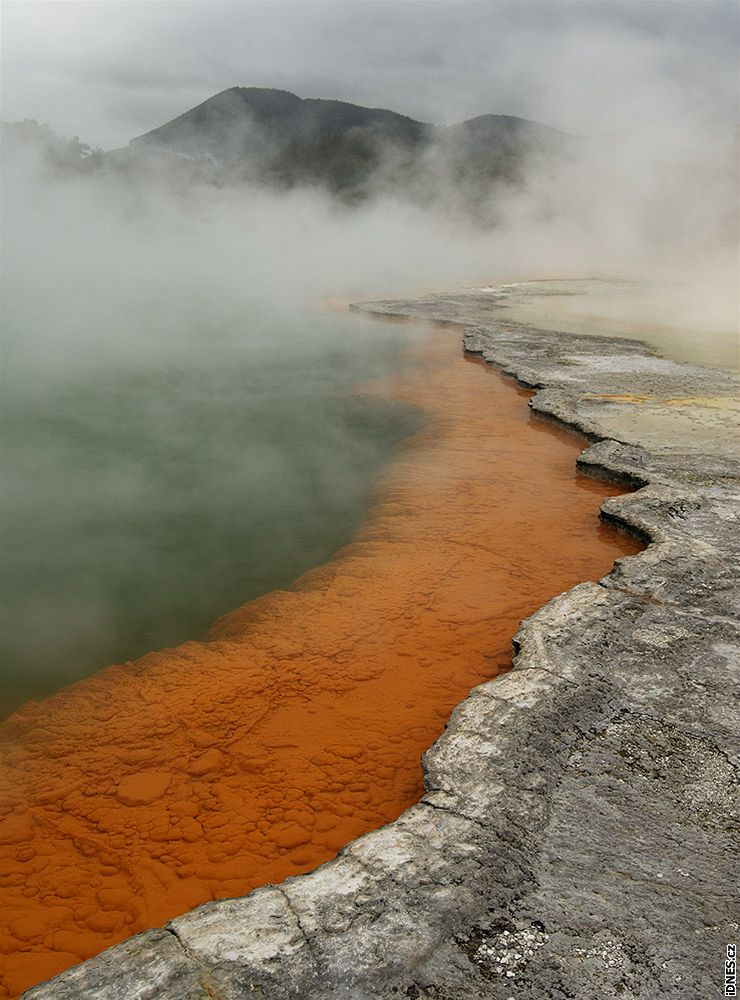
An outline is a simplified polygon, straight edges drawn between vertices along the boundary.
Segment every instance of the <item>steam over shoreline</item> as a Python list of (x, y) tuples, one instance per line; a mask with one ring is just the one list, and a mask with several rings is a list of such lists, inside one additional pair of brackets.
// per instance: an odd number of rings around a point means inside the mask
[[(671, 353), (671, 325), (679, 323), (700, 345), (731, 341), (738, 329), (737, 103), (727, 95), (738, 20), (730, 4), (668, 5), (665, 13), (605, 4), (426, 5), (423, 26), (413, 4), (386, 13), (398, 30), (377, 31), (375, 5), (299, 5), (296, 33), (296, 80), (287, 79), (283, 47), (269, 80), (254, 52), (174, 93), (150, 50), (170, 22), (157, 20), (155, 5), (11, 5), (4, 18), (4, 118), (34, 114), (52, 126), (13, 121), (3, 126), (3, 372), (5, 401), (21, 401), (25, 420), (59, 409), (55, 433), (66, 435), (61, 452), (107, 428), (144, 421), (149, 443), (167, 453), (182, 442), (188, 414), (225, 401), (230, 407), (284, 357), (303, 367), (302, 391), (319, 399), (353, 382), (363, 365), (379, 372), (393, 367), (391, 344), (359, 356), (350, 334), (316, 310), (318, 301), (417, 296), (428, 291), (529, 278), (600, 278), (635, 282), (631, 320), (663, 328), (661, 350)], [(234, 17), (270, 21), (269, 5), (167, 5), (186, 33), (208, 15), (208, 37), (220, 33), (224, 52), (251, 42), (228, 29)], [(20, 511), (33, 509), (24, 498), (48, 493), (50, 504), (71, 509), (86, 470), (65, 501), (51, 476), (45, 484), (34, 479), (34, 469), (64, 467), (20, 421), (16, 443), (37, 440), (38, 455), (26, 449), (18, 472), (25, 484), (13, 499)], [(320, 36), (329, 15), (347, 53), (362, 44), (369, 61), (351, 65), (360, 89), (319, 80), (304, 68), (326, 48)], [(143, 482), (112, 455), (104, 489), (90, 480), (88, 494), (135, 496)], [(52, 128), (90, 141), (146, 134), (124, 150), (105, 154), (77, 139), (61, 139)], [(614, 334), (627, 315), (623, 297), (604, 294), (602, 320)], [(48, 56), (48, 79), (31, 75), (20, 57), (34, 44)], [(353, 427), (344, 439), (353, 471), (361, 455), (379, 456)], [(251, 450), (239, 436), (225, 452), (210, 443), (215, 469), (234, 466), (234, 449)], [(77, 44), (79, 27), (96, 27), (92, 66)], [(399, 73), (410, 82), (393, 105), (382, 87)], [(284, 441), (256, 449), (272, 468)], [(306, 95), (354, 97), (362, 104), (296, 97), (284, 87)], [(230, 87), (235, 82), (273, 83), (282, 89)], [(42, 529), (37, 531), (38, 565), (43, 565)], [(179, 66), (190, 81), (198, 60)], [(48, 529), (48, 511), (38, 510), (38, 523)], [(389, 57), (403, 49), (408, 68)], [(218, 371), (233, 377), (219, 390)], [(145, 60), (150, 76), (134, 79)], [(427, 42), (434, 71), (423, 62)], [(344, 357), (341, 378), (331, 366)]]

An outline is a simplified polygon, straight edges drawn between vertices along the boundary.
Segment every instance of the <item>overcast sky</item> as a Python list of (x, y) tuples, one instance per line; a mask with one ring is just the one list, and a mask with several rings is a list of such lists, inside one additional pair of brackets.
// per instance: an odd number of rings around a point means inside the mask
[(337, 98), (367, 105), (387, 107), (427, 121), (450, 122), (489, 112), (522, 115), (578, 134), (629, 129), (634, 121), (662, 117), (667, 108), (737, 120), (740, 7), (734, 0), (687, 0), (568, 2), (564, 0), (519, 0), (472, 3), (427, 0), (300, 2), (89, 0), (85, 2), (6, 0), (2, 3), (3, 119), (37, 118), (64, 135), (78, 134), (83, 140), (107, 149), (126, 144), (130, 138), (159, 125), (223, 89), (236, 85), (278, 87), (309, 97)]

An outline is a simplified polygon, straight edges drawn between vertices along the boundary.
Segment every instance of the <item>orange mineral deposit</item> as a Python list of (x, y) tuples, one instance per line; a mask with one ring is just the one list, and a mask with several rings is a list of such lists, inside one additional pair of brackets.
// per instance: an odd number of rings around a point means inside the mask
[(524, 392), (487, 367), (463, 358), (457, 332), (434, 330), (419, 349), (411, 370), (370, 390), (421, 408), (425, 427), (404, 445), (379, 484), (376, 501), (353, 543), (287, 590), (274, 592), (222, 618), (205, 642), (190, 642), (102, 672), (12, 716), (2, 727), (0, 874), (2, 880), (1, 995), (8, 997), (127, 937), (206, 901), (240, 894), (324, 863), (349, 840), (398, 816), (422, 794), (420, 755), (439, 735), (453, 707), (472, 687), (508, 668), (511, 638), (520, 621), (557, 593), (607, 572), (616, 557), (639, 550), (638, 543), (597, 521), (600, 500), (621, 490), (577, 474), (574, 463), (583, 441), (530, 415)]

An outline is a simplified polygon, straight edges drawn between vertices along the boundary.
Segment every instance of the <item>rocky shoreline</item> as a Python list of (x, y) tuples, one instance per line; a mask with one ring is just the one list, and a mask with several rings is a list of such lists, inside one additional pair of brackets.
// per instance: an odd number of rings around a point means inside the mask
[(240, 997), (363, 1000), (378, 998), (529, 1000), (622, 996), (694, 998), (721, 994), (725, 946), (738, 937), (734, 859), (737, 853), (738, 682), (740, 638), (736, 614), (740, 592), (740, 455), (738, 451), (737, 378), (723, 372), (666, 361), (639, 342), (540, 331), (490, 317), (490, 297), (473, 291), (410, 302), (369, 303), (359, 308), (374, 313), (454, 322), (464, 327), (465, 347), (537, 391), (530, 404), (535, 413), (577, 429), (593, 443), (578, 458), (581, 469), (639, 487), (638, 492), (605, 501), (601, 516), (651, 540), (646, 552), (622, 559), (600, 583), (585, 583), (556, 598), (524, 622), (514, 641), (514, 671), (475, 689), (454, 712), (444, 735), (424, 756), (426, 796), (396, 821), (349, 844), (335, 860), (310, 873), (238, 898), (202, 906), (160, 929), (146, 932), (24, 994), (34, 1000), (230, 999)]

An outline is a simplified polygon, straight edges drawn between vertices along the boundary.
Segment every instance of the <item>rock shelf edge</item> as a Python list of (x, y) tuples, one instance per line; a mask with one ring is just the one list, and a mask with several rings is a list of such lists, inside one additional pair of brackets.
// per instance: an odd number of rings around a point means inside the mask
[(524, 622), (514, 640), (514, 670), (476, 688), (454, 711), (444, 734), (423, 756), (426, 795), (396, 821), (347, 845), (335, 859), (311, 873), (258, 889), (243, 897), (206, 904), (158, 929), (138, 935), (24, 993), (26, 1000), (229, 1000), (251, 996), (277, 1000), (546, 1000), (667, 997), (693, 999), (722, 995), (725, 947), (738, 938), (736, 889), (740, 650), (740, 464), (736, 377), (724, 372), (667, 361), (640, 342), (542, 331), (491, 317), (490, 296), (472, 291), (405, 302), (376, 302), (354, 307), (378, 314), (452, 322), (464, 327), (464, 347), (536, 391), (531, 409), (581, 432), (592, 442), (577, 460), (581, 470), (637, 486), (637, 492), (604, 501), (600, 516), (650, 540), (646, 551), (620, 560), (599, 583), (583, 583), (552, 600)]

